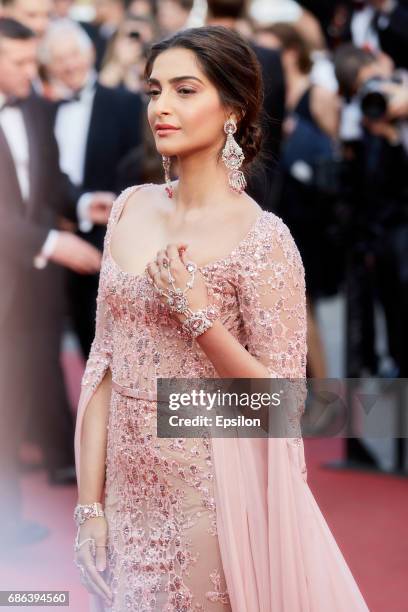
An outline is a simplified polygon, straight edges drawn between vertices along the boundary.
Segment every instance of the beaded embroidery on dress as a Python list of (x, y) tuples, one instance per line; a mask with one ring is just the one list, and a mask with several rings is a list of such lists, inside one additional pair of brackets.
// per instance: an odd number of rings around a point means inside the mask
[[(260, 485), (259, 512), (252, 504), (226, 509), (236, 491), (226, 494), (231, 477), (223, 471), (224, 460), (215, 463), (214, 451), (225, 452), (241, 445), (241, 453), (247, 453), (252, 441), (217, 440), (205, 439), (168, 439), (156, 438), (156, 377), (218, 378), (217, 373), (196, 340), (190, 338), (159, 300), (146, 275), (136, 275), (123, 271), (112, 257), (110, 246), (112, 231), (126, 202), (135, 190), (158, 188), (148, 185), (126, 189), (115, 201), (107, 228), (98, 295), (96, 333), (83, 378), (76, 433), (76, 461), (78, 467), (82, 419), (87, 404), (109, 367), (112, 372), (112, 391), (108, 427), (105, 498), (105, 513), (108, 523), (108, 564), (105, 577), (113, 592), (113, 606), (107, 609), (98, 597), (93, 597), (93, 610), (115, 612), (256, 612), (260, 611), (293, 612), (293, 608), (271, 605), (288, 588), (282, 583), (296, 566), (267, 569), (273, 559), (268, 552), (262, 557), (264, 546), (268, 546), (268, 526), (261, 532), (266, 490), (262, 480)], [(263, 211), (247, 235), (227, 257), (199, 268), (207, 282), (210, 301), (217, 305), (223, 325), (266, 366), (270, 377), (304, 379), (306, 366), (306, 320), (304, 270), (300, 256), (287, 227), (272, 213)], [(270, 446), (269, 455), (281, 459), (283, 483), (298, 487), (299, 497), (310, 494), (306, 482), (307, 475), (300, 434), (295, 432), (292, 438), (278, 440)], [(252, 542), (257, 547), (243, 559), (237, 552), (248, 536), (231, 526), (235, 519), (239, 529), (246, 523), (245, 512), (255, 512)], [(263, 567), (264, 581), (261, 574), (240, 575), (242, 568), (259, 561)], [(217, 498), (221, 499), (222, 521), (222, 533), (217, 532)], [(303, 396), (301, 388), (299, 401), (295, 403), (293, 420), (300, 417)], [(270, 494), (274, 496), (279, 474), (271, 472)], [(290, 545), (287, 552), (295, 555), (304, 570), (300, 550)], [(281, 491), (269, 511), (287, 502)], [(280, 519), (270, 514), (270, 524), (278, 530)], [(291, 525), (288, 532), (278, 532), (278, 538), (297, 531), (297, 525)], [(305, 604), (304, 611), (328, 610)], [(317, 594), (311, 589), (303, 597), (313, 599)], [(235, 592), (228, 592), (226, 573)], [(242, 598), (239, 593), (244, 584), (247, 591)], [(293, 503), (289, 515), (283, 507), (283, 515), (293, 516)], [(305, 537), (313, 536), (314, 530), (306, 530)], [(248, 513), (248, 529), (253, 520)], [(292, 580), (290, 590), (297, 592)], [(307, 509), (312, 503), (305, 497)], [(256, 468), (260, 480), (262, 470)]]

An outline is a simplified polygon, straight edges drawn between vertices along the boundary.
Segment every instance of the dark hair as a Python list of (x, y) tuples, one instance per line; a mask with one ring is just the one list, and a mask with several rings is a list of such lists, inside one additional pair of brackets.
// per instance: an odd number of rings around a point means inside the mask
[(336, 50), (334, 57), (334, 62), (335, 74), (339, 84), (339, 89), (341, 94), (347, 97), (352, 96), (356, 90), (358, 74), (362, 67), (372, 64), (376, 59), (375, 55), (369, 50), (356, 47), (351, 43), (343, 45)]
[(276, 23), (267, 27), (256, 30), (272, 34), (278, 38), (284, 50), (295, 50), (298, 56), (298, 65), (299, 69), (303, 74), (307, 74), (311, 71), (312, 65), (312, 61), (310, 55), (310, 48), (305, 39), (295, 27), (289, 24), (281, 22), (283, 23)]
[(207, 77), (217, 89), (223, 105), (231, 107), (238, 114), (237, 131), (234, 136), (238, 143), (242, 147), (245, 157), (244, 165), (249, 165), (260, 151), (262, 138), (260, 119), (263, 100), (263, 87), (261, 69), (255, 53), (241, 35), (223, 26), (206, 26), (195, 28), (185, 29), (168, 38), (153, 45), (145, 67), (145, 79), (148, 79), (152, 71), (154, 62), (161, 53), (171, 48), (184, 48), (194, 52), (200, 65)]
[(190, 11), (192, 9), (194, 2), (194, 0), (173, 0), (175, 3), (179, 5), (182, 9), (186, 11)]
[(28, 40), (34, 38), (35, 36), (34, 32), (30, 29), (19, 22), (13, 19), (9, 18), (0, 18), (0, 39), (5, 38), (16, 40)]
[(232, 18), (237, 19), (245, 17), (247, 12), (247, 0), (207, 0), (208, 9), (208, 13), (210, 17), (215, 18)]

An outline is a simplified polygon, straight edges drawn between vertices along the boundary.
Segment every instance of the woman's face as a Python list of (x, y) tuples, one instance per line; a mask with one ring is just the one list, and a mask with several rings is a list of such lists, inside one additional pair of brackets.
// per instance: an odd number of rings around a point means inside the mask
[[(200, 68), (195, 55), (192, 51), (180, 48), (174, 48), (163, 52), (156, 58), (147, 86), (147, 91), (150, 97), (148, 108), (148, 120), (153, 133), (158, 152), (163, 155), (183, 157), (207, 149), (214, 152), (215, 158), (225, 141), (223, 124), (230, 114), (222, 105), (216, 88), (208, 79)], [(172, 129), (157, 129), (161, 124), (172, 126)]]
[(139, 61), (142, 55), (142, 42), (140, 32), (133, 22), (129, 20), (123, 23), (119, 34), (116, 40), (115, 49), (115, 55), (117, 60), (122, 64), (126, 66), (131, 65)]

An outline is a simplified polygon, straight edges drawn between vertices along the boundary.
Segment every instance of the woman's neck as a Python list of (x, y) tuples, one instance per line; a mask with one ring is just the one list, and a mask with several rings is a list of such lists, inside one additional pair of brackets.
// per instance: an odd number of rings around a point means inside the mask
[(189, 156), (178, 160), (178, 173), (179, 179), (175, 191), (175, 196), (176, 210), (182, 217), (192, 211), (197, 213), (207, 211), (215, 207), (219, 208), (219, 203), (231, 197), (231, 191), (228, 185), (228, 177), (227, 170), (222, 162), (216, 163), (213, 150), (211, 153), (206, 152), (202, 154)]

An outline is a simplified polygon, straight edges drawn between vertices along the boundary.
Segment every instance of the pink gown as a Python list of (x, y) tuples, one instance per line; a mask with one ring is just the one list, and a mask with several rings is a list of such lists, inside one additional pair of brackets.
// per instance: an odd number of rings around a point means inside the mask
[[(108, 567), (104, 575), (114, 594), (113, 608), (107, 608), (98, 597), (91, 596), (91, 610), (120, 612), (360, 612), (368, 610), (352, 574), (308, 486), (302, 437), (259, 439), (185, 439), (158, 438), (156, 434), (156, 377), (217, 378), (217, 372), (196, 341), (189, 339), (158, 298), (146, 276), (124, 272), (113, 259), (110, 247), (112, 232), (130, 195), (138, 188), (144, 189), (146, 197), (159, 186), (146, 185), (127, 189), (115, 201), (107, 229), (99, 289), (95, 339), (84, 375), (78, 409), (75, 446), (78, 477), (82, 421), (89, 401), (109, 366), (113, 375), (108, 428), (105, 494), (105, 511), (108, 523)], [(305, 378), (306, 328), (304, 270), (300, 256), (287, 227), (274, 213), (263, 211), (245, 237), (227, 257), (199, 268), (207, 282), (210, 300), (219, 306), (223, 325), (268, 369), (269, 377)]]

